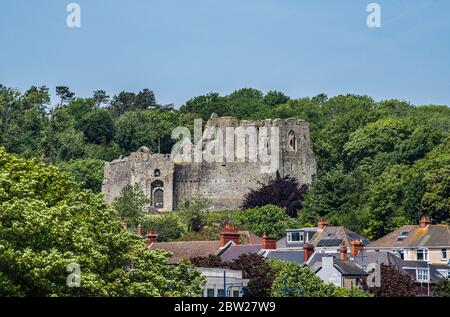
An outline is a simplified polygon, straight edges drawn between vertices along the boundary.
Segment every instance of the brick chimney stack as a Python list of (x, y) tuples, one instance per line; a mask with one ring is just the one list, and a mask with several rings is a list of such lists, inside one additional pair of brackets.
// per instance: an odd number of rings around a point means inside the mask
[(321, 217), (319, 220), (318, 225), (318, 229), (321, 230), (322, 230), (328, 226), (328, 224), (326, 220), (326, 219)]
[(147, 239), (149, 245), (155, 242), (158, 242), (158, 235), (156, 231), (157, 230), (148, 230), (146, 235)]
[(222, 247), (226, 245), (229, 241), (233, 241), (236, 244), (240, 244), (240, 235), (238, 229), (232, 225), (228, 224), (227, 224), (222, 228), (222, 232), (220, 234), (220, 246)]
[(420, 217), (419, 224), (419, 228), (422, 229), (426, 229), (431, 222), (430, 217), (426, 215), (424, 215)]
[(264, 235), (261, 240), (262, 244), (262, 248), (264, 249), (271, 250), (275, 250), (276, 248), (276, 242), (277, 242), (275, 238), (272, 238), (266, 235)]
[(364, 244), (361, 239), (353, 239), (351, 242), (351, 244), (350, 253), (352, 257), (356, 257), (358, 254), (364, 250)]
[(346, 244), (344, 239), (342, 242), (342, 244), (340, 248), (340, 260), (344, 261), (347, 260), (347, 249)]
[(307, 262), (312, 255), (313, 255), (314, 251), (314, 245), (310, 244), (305, 244), (303, 245), (304, 253), (304, 262)]

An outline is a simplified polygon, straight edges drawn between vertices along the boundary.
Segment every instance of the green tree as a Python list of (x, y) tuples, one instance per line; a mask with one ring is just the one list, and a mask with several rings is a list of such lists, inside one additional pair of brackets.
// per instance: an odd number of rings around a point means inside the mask
[(272, 236), (280, 239), (285, 234), (285, 230), (294, 225), (295, 221), (287, 215), (286, 210), (273, 205), (266, 205), (264, 206), (240, 211), (233, 214), (232, 222), (238, 226), (247, 228), (259, 236), (266, 235)]
[[(202, 291), (200, 287), (203, 282), (199, 272), (186, 262), (176, 267), (167, 264), (167, 252), (147, 250), (144, 242), (121, 228), (115, 210), (104, 203), (101, 195), (95, 195), (90, 191), (83, 190), (55, 168), (47, 166), (36, 160), (24, 160), (10, 155), (0, 148), (0, 172), (2, 176), (2, 189), (0, 193), (0, 280), (0, 296), (200, 296)], [(74, 281), (67, 268), (79, 266), (81, 271), (79, 287), (69, 287), (67, 281)]]
[(106, 91), (102, 90), (97, 90), (93, 92), (93, 97), (92, 97), (95, 103), (96, 107), (100, 107), (103, 104), (107, 104), (109, 101), (111, 96), (107, 95)]
[(426, 173), (424, 179), (425, 187), (425, 191), (422, 198), (421, 205), (423, 213), (430, 215), (434, 221), (438, 222), (438, 223), (443, 221), (450, 222), (450, 169), (448, 165), (439, 169), (430, 171)]
[(104, 160), (88, 159), (80, 159), (67, 162), (62, 162), (58, 164), (59, 169), (72, 177), (73, 177), (74, 181), (81, 185), (82, 188), (89, 189), (96, 193), (102, 192), (101, 190), (103, 179)]
[(444, 297), (450, 297), (450, 281), (448, 278), (444, 278), (440, 280), (433, 289), (433, 296)]
[(128, 184), (121, 190), (120, 194), (113, 203), (114, 207), (122, 219), (124, 219), (128, 223), (132, 225), (138, 225), (143, 215), (149, 210), (145, 207), (151, 202), (145, 195), (142, 189), (139, 184), (133, 184), (135, 185)]
[(157, 148), (157, 134), (152, 123), (146, 113), (138, 111), (140, 112), (128, 112), (122, 115), (116, 122), (116, 130), (115, 139), (117, 143), (121, 148), (124, 154), (128, 154), (138, 149), (143, 146), (146, 146), (153, 149)]
[(368, 296), (365, 292), (360, 289), (356, 288), (352, 292), (346, 289), (337, 287), (332, 284), (328, 284), (324, 282), (307, 267), (293, 262), (289, 262), (278, 260), (269, 260), (268, 263), (271, 268), (274, 279), (271, 289), (271, 295), (275, 297), (348, 297), (352, 296), (359, 297), (364, 297)]
[(208, 211), (209, 203), (206, 199), (200, 196), (193, 196), (191, 199), (184, 201), (178, 206), (176, 211), (184, 220), (187, 226), (189, 232), (200, 232), (204, 227), (206, 223), (206, 219)]
[(57, 86), (56, 89), (56, 94), (60, 99), (60, 106), (62, 106), (73, 99), (75, 95), (76, 94), (71, 91), (70, 91), (69, 87), (65, 86)]
[(180, 216), (176, 212), (173, 212), (162, 215), (147, 215), (143, 216), (141, 221), (142, 228), (145, 232), (149, 230), (156, 230), (158, 234), (158, 240), (164, 242), (175, 240), (179, 239), (187, 231), (187, 227), (184, 224)]
[(113, 139), (114, 135), (114, 125), (113, 120), (111, 115), (108, 111), (101, 109), (93, 111), (83, 120), (83, 132), (87, 141), (90, 143), (98, 144), (107, 143)]

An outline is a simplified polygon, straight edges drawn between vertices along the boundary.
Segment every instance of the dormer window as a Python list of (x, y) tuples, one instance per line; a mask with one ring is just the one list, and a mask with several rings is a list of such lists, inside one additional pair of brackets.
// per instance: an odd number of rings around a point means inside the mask
[(287, 242), (290, 243), (300, 243), (304, 242), (304, 232), (288, 232), (287, 237)]
[(159, 169), (155, 169), (154, 172), (154, 177), (160, 177), (161, 174)]

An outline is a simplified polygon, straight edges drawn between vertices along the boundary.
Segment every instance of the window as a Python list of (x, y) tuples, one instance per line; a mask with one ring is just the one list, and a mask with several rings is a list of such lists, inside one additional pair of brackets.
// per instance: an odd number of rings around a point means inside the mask
[(290, 131), (288, 135), (289, 146), (289, 150), (292, 151), (297, 151), (297, 142), (296, 138), (295, 133), (294, 131)]
[(447, 254), (447, 249), (441, 249), (441, 258), (442, 260), (446, 260), (448, 259)]
[(404, 260), (404, 250), (398, 250), (396, 251), (399, 257)]
[(429, 270), (427, 269), (417, 269), (416, 274), (416, 278), (418, 282), (428, 282), (429, 278)]
[(288, 238), (288, 242), (303, 242), (304, 240), (304, 233), (302, 232), (289, 232), (287, 236)]
[(164, 191), (161, 189), (156, 189), (153, 196), (154, 196), (153, 199), (154, 203), (154, 207), (158, 209), (164, 208)]
[(224, 289), (218, 289), (217, 292), (217, 297), (225, 297), (225, 294)]
[(233, 290), (233, 297), (240, 297), (240, 293), (239, 290)]
[(416, 251), (417, 261), (428, 261), (428, 250), (424, 249), (420, 249)]
[(160, 177), (160, 173), (161, 174), (159, 169), (155, 169), (154, 172), (154, 176), (156, 177)]
[(215, 293), (215, 289), (207, 289), (207, 297), (214, 297)]

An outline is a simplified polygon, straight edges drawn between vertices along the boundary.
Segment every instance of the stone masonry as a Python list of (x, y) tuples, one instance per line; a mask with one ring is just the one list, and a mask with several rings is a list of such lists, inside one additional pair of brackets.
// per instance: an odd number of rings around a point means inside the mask
[[(214, 210), (238, 209), (242, 204), (244, 196), (252, 189), (258, 188), (277, 175), (275, 170), (271, 173), (261, 173), (261, 162), (227, 162), (175, 163), (169, 154), (153, 154), (147, 147), (143, 147), (129, 156), (106, 163), (104, 169), (104, 179), (102, 189), (106, 202), (112, 202), (126, 185), (138, 183), (151, 201), (151, 207), (160, 211), (170, 211), (175, 209), (180, 202), (187, 200), (194, 195), (199, 195), (207, 199)], [(218, 117), (214, 115), (207, 121), (206, 128), (237, 127), (279, 127), (280, 150), (279, 157), (280, 162), (278, 172), (281, 177), (289, 175), (297, 179), (300, 184), (310, 184), (316, 172), (316, 164), (310, 140), (309, 125), (305, 120), (291, 119), (243, 120), (239, 121), (232, 117)]]

